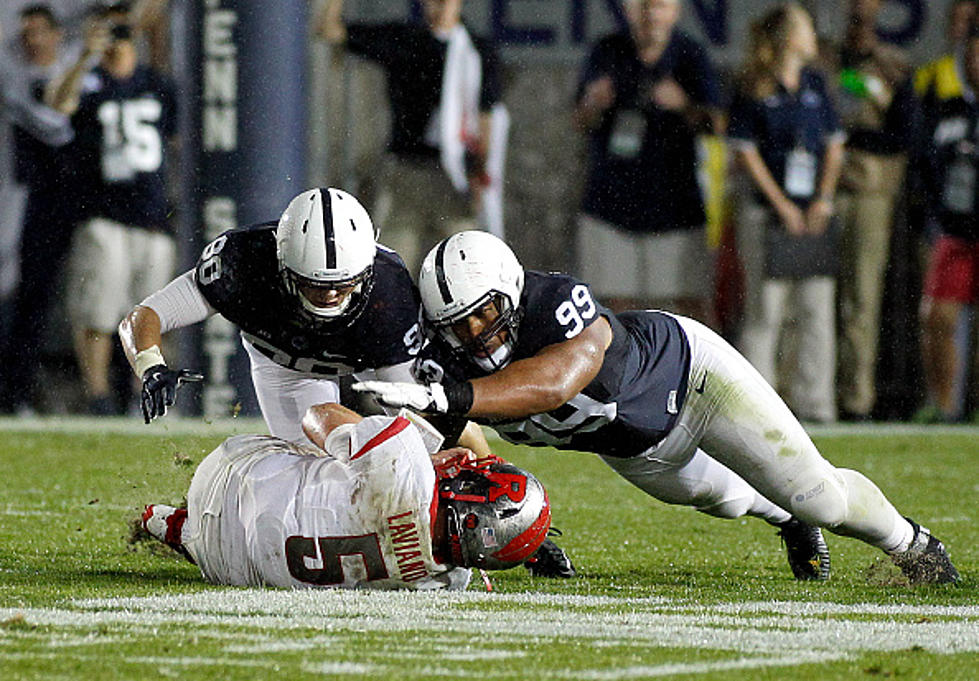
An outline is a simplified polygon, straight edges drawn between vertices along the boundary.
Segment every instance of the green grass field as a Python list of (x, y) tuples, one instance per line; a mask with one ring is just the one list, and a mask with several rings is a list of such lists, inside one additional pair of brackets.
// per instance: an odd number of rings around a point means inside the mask
[(928, 431), (890, 427), (816, 432), (817, 445), (838, 465), (857, 468), (876, 481), (901, 510), (933, 529), (948, 547), (964, 579), (959, 586), (908, 588), (878, 552), (853, 540), (829, 536), (834, 572), (828, 583), (804, 584), (792, 580), (774, 529), (757, 520), (721, 521), (653, 501), (621, 480), (594, 456), (496, 446), (501, 454), (534, 471), (549, 489), (560, 540), (579, 568), (578, 578), (558, 582), (530, 578), (522, 568), (493, 576), (494, 591), (486, 594), (478, 577), (466, 593), (293, 592), (215, 587), (204, 583), (194, 567), (162, 547), (128, 543), (129, 523), (147, 502), (180, 502), (197, 463), (228, 434), (259, 429), (255, 422), (191, 427), (177, 420), (142, 427), (130, 421), (36, 423), (0, 420), (0, 679), (250, 679), (259, 678), (585, 680), (665, 678), (834, 680), (878, 678), (964, 680), (979, 679), (979, 551), (978, 546), (979, 430), (950, 428)]

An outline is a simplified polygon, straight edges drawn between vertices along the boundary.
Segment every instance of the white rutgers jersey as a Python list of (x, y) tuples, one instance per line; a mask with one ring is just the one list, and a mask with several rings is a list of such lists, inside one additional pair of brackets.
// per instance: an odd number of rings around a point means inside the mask
[(438, 564), (432, 556), (431, 528), (433, 520), (436, 478), (421, 431), (403, 415), (369, 417), (355, 425), (340, 426), (329, 435), (326, 444), (329, 455), (316, 448), (296, 445), (277, 438), (253, 435), (233, 436), (220, 445), (198, 466), (188, 494), (188, 516), (182, 532), (183, 543), (207, 580), (221, 584), (299, 588), (329, 587), (364, 588), (464, 589), (468, 584), (471, 570)]

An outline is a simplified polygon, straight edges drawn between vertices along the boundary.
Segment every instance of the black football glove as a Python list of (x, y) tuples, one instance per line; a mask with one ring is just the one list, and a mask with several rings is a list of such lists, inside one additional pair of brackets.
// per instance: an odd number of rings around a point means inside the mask
[(141, 412), (147, 425), (155, 418), (165, 415), (168, 407), (174, 405), (177, 389), (185, 382), (198, 382), (203, 380), (203, 376), (187, 369), (175, 371), (162, 364), (148, 368), (144, 373), (142, 378), (141, 401)]
[(533, 577), (559, 578), (570, 578), (576, 575), (575, 569), (568, 555), (550, 539), (545, 539), (533, 556), (523, 564)]

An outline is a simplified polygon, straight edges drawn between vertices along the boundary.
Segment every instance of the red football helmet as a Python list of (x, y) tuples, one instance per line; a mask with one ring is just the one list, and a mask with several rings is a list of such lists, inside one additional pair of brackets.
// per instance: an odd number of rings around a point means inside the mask
[(490, 570), (507, 569), (523, 563), (534, 554), (547, 536), (551, 517), (549, 501), (544, 487), (532, 474), (508, 463), (492, 463), (488, 465), (463, 467), (455, 476), (442, 479), (438, 486), (439, 503), (446, 510), (448, 539), (453, 564), (463, 567), (473, 567)]

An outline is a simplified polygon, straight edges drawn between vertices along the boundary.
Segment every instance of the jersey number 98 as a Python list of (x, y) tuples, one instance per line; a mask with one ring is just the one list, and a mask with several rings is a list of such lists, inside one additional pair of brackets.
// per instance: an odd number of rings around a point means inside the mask
[(206, 246), (202, 253), (200, 263), (197, 274), (198, 282), (203, 285), (208, 285), (219, 279), (222, 273), (221, 259), (219, 254), (227, 242), (227, 237), (222, 235)]

